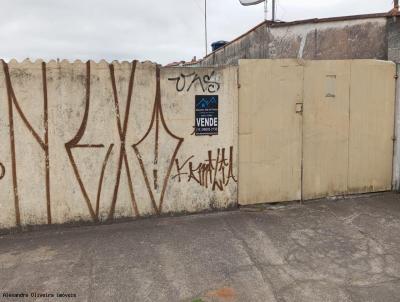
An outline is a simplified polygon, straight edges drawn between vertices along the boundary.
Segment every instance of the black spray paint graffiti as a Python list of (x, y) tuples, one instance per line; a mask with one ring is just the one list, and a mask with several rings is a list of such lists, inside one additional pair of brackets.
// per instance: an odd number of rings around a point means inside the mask
[(213, 191), (217, 188), (222, 191), (228, 185), (231, 180), (237, 183), (237, 180), (233, 172), (233, 147), (231, 146), (229, 150), (229, 156), (227, 159), (226, 155), (225, 148), (218, 148), (216, 157), (213, 157), (212, 150), (208, 151), (208, 157), (205, 161), (195, 165), (192, 160), (195, 156), (191, 156), (181, 164), (180, 164), (178, 159), (175, 159), (177, 174), (172, 177), (173, 179), (177, 178), (180, 183), (182, 180), (182, 176), (185, 175), (189, 183), (192, 179), (199, 184), (207, 188), (211, 187)]
[(1, 162), (0, 164), (0, 181), (3, 177), (4, 179), (5, 173), (5, 168), (3, 164)]
[(171, 81), (176, 81), (176, 89), (178, 92), (185, 91), (183, 90), (189, 91), (196, 82), (198, 82), (203, 92), (215, 93), (215, 92), (219, 91), (220, 87), (220, 83), (215, 79), (215, 73), (214, 71), (209, 75), (204, 75), (203, 77), (199, 76), (196, 72), (188, 73), (190, 74), (185, 74), (181, 73), (179, 77), (167, 78)]

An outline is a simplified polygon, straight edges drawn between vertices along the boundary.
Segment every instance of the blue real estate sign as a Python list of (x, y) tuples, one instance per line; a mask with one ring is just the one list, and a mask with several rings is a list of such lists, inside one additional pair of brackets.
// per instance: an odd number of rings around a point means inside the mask
[(218, 95), (195, 95), (195, 135), (218, 135)]

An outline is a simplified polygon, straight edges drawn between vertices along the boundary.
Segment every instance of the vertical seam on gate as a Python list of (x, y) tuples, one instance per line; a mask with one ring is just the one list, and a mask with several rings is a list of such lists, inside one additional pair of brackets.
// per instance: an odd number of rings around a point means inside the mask
[(300, 66), (302, 66), (302, 95), (303, 111), (301, 115), (301, 165), (300, 186), (300, 202), (304, 201), (303, 200), (303, 192), (304, 176), (303, 178), (304, 170), (304, 121), (305, 107), (306, 109), (305, 102), (305, 70), (307, 66), (306, 64), (305, 64)]
[[(237, 184), (237, 188), (236, 197), (237, 207), (239, 207), (240, 203), (239, 197), (240, 183), (240, 163), (239, 159), (240, 155), (239, 134), (240, 131), (239, 126), (240, 128), (239, 119), (240, 119), (239, 112), (240, 92), (240, 77), (239, 79), (240, 71), (240, 64), (238, 61), (238, 65), (236, 73), (236, 78), (237, 86), (236, 84), (237, 98), (236, 113), (237, 123), (236, 132), (237, 134), (236, 139), (237, 153), (236, 157), (237, 165), (237, 180), (238, 180)], [(235, 106), (234, 103), (233, 106)]]
[(349, 79), (348, 98), (348, 114), (349, 112), (348, 121), (348, 142), (347, 153), (348, 151), (347, 158), (347, 169), (346, 178), (347, 176), (346, 187), (347, 187), (345, 192), (344, 195), (350, 194), (349, 190), (350, 186), (349, 187), (350, 159), (350, 151), (351, 131), (351, 96), (352, 76), (352, 62), (350, 62), (349, 65)]

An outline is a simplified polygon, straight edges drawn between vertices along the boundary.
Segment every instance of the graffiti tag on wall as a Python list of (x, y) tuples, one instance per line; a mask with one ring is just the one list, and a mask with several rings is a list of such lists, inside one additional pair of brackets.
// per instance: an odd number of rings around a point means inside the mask
[(50, 189), (50, 172), (49, 149), (48, 108), (47, 87), (46, 66), (44, 62), (42, 63), (41, 67), (43, 86), (42, 84), (43, 92), (43, 115), (44, 137), (41, 137), (28, 120), (21, 108), (18, 101), (12, 85), (8, 64), (3, 60), (2, 60), (7, 92), (8, 106), (9, 128), (10, 126), (9, 134), (11, 150), (12, 178), (14, 197), (14, 201), (16, 220), (16, 224), (20, 226), (20, 210), (19, 199), (16, 162), (14, 118), (14, 110), (15, 110), (44, 153), (45, 163), (45, 184), (46, 196), (47, 218), (47, 223), (51, 223)]
[(178, 159), (175, 159), (177, 174), (172, 177), (173, 179), (177, 178), (179, 183), (185, 178), (188, 182), (193, 181), (206, 188), (212, 188), (213, 191), (217, 189), (221, 191), (232, 181), (236, 183), (237, 179), (234, 174), (233, 165), (233, 148), (232, 145), (229, 149), (229, 155), (225, 154), (227, 153), (225, 148), (218, 148), (216, 152), (208, 151), (208, 158), (201, 162), (194, 161), (194, 156), (191, 156), (183, 162), (181, 164)]
[(215, 71), (212, 71), (212, 73), (208, 75), (200, 76), (195, 72), (190, 73), (186, 74), (181, 73), (178, 77), (168, 78), (169, 81), (176, 81), (176, 90), (179, 92), (185, 91), (187, 92), (197, 83), (199, 84), (203, 92), (215, 93), (219, 91), (221, 85), (216, 79)]
[[(85, 182), (81, 176), (79, 166), (72, 151), (90, 148), (95, 150), (107, 147), (105, 143), (98, 143), (84, 144), (80, 142), (85, 133), (90, 109), (91, 75), (90, 61), (86, 65), (86, 93), (84, 115), (78, 131), (72, 139), (65, 143), (65, 149), (88, 210), (93, 220), (97, 222), (99, 218), (100, 198), (106, 169), (112, 150), (118, 146), (118, 161), (115, 181), (111, 204), (108, 215), (108, 219), (113, 219), (120, 185), (121, 173), (125, 170), (127, 177), (132, 207), (135, 215), (140, 216), (132, 183), (130, 164), (127, 157), (126, 148), (133, 148), (140, 166), (140, 171), (143, 175), (155, 214), (161, 214), (165, 192), (176, 155), (184, 139), (173, 134), (169, 129), (163, 115), (161, 103), (160, 80), (160, 68), (156, 66), (156, 91), (152, 116), (149, 127), (143, 138), (136, 143), (127, 144), (126, 137), (137, 61), (133, 61), (130, 77), (125, 112), (125, 118), (121, 121), (119, 97), (117, 91), (113, 64), (108, 65), (114, 99), (115, 116), (117, 124), (119, 141), (108, 144), (106, 154), (102, 164), (101, 173), (98, 180), (97, 197), (95, 201), (90, 199)], [(51, 212), (50, 181), (49, 137), (47, 86), (46, 63), (41, 64), (43, 97), (43, 117), (44, 133), (43, 137), (34, 128), (21, 108), (12, 84), (8, 64), (2, 61), (6, 84), (8, 101), (9, 133), (10, 138), (11, 162), (16, 225), (21, 225), (19, 185), (18, 176), (14, 119), (17, 113), (24, 124), (43, 151), (45, 162), (45, 181), (47, 216), (47, 224), (52, 222)], [(165, 175), (162, 179), (162, 185), (158, 185), (157, 172), (161, 165), (158, 161), (159, 152), (162, 152), (157, 139), (161, 130), (171, 137), (170, 141), (175, 147), (172, 155), (166, 156), (171, 159), (167, 165)], [(151, 131), (155, 132), (156, 142), (150, 139), (153, 145), (154, 161), (150, 163), (143, 162), (140, 146), (147, 138)], [(160, 197), (156, 198), (153, 189), (150, 185), (148, 170), (152, 169), (157, 190), (160, 186), (161, 191)], [(5, 170), (3, 165), (0, 165), (0, 178), (4, 177)]]
[[(160, 84), (160, 68), (156, 66), (156, 88), (151, 119), (147, 130), (143, 137), (136, 142), (127, 142), (127, 130), (129, 126), (129, 119), (135, 87), (134, 82), (137, 62), (135, 60), (131, 66), (129, 82), (127, 88), (127, 100), (121, 102), (114, 72), (114, 66), (109, 63), (108, 70), (112, 93), (111, 104), (116, 123), (117, 135), (112, 137), (112, 141), (99, 141), (84, 143), (82, 138), (91, 136), (86, 134), (89, 114), (92, 105), (91, 98), (91, 62), (86, 62), (86, 73), (83, 77), (86, 91), (82, 113), (82, 118), (76, 131), (69, 140), (62, 144), (67, 156), (67, 163), (70, 167), (76, 185), (89, 214), (94, 221), (98, 221), (100, 217), (100, 206), (106, 204), (107, 218), (113, 220), (116, 210), (116, 206), (121, 185), (121, 175), (125, 173), (133, 215), (140, 216), (133, 184), (133, 175), (141, 174), (152, 208), (156, 214), (161, 214), (166, 191), (175, 162), (178, 168), (179, 182), (185, 173), (183, 170), (189, 167), (189, 181), (193, 180), (205, 187), (222, 190), (232, 181), (236, 182), (236, 178), (233, 173), (232, 152), (232, 146), (227, 155), (225, 148), (217, 150), (216, 154), (209, 150), (209, 157), (205, 162), (195, 165), (190, 157), (181, 167), (177, 158), (178, 151), (183, 143), (184, 139), (172, 133), (167, 124), (162, 110)], [(46, 63), (42, 62), (40, 73), (43, 108), (41, 115), (40, 122), (43, 127), (43, 131), (36, 130), (33, 121), (20, 104), (18, 90), (14, 90), (8, 64), (2, 61), (6, 84), (9, 126), (9, 139), (11, 159), (10, 170), (16, 225), (21, 225), (20, 187), (23, 176), (17, 167), (18, 157), (16, 146), (19, 142), (18, 136), (20, 132), (16, 131), (15, 120), (20, 120), (41, 151), (43, 158), (44, 181), (37, 186), (43, 186), (45, 195), (43, 201), (45, 205), (47, 224), (52, 224), (52, 202), (50, 192), (50, 170), (52, 169), (50, 159), (49, 131), (47, 80)], [(196, 74), (191, 75), (184, 75), (179, 83), (179, 89), (190, 90), (198, 80), (202, 90), (214, 91), (219, 89), (220, 84), (212, 80), (213, 74), (200, 77)], [(79, 162), (79, 154), (87, 154), (84, 150), (99, 150), (92, 154), (103, 154), (100, 161), (97, 165), (100, 175), (89, 179), (80, 174), (85, 170), (85, 162)], [(107, 178), (111, 180), (111, 193), (106, 201), (102, 194)], [(133, 151), (136, 156), (137, 171), (132, 171), (133, 161), (127, 154), (128, 149)], [(0, 163), (0, 179), (4, 178), (6, 172), (4, 164)], [(163, 144), (160, 143), (159, 135), (163, 137)], [(94, 185), (94, 191), (88, 191)], [(123, 102), (125, 109), (120, 107)], [(191, 77), (191, 82), (185, 80)], [(113, 155), (117, 160), (112, 160)]]

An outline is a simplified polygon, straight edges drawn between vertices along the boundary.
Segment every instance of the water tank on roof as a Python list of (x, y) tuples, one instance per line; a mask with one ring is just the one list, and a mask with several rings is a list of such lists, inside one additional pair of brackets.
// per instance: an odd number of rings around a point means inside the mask
[(212, 48), (212, 51), (214, 51), (222, 47), (228, 43), (227, 41), (219, 40), (221, 41), (217, 41), (211, 44)]

